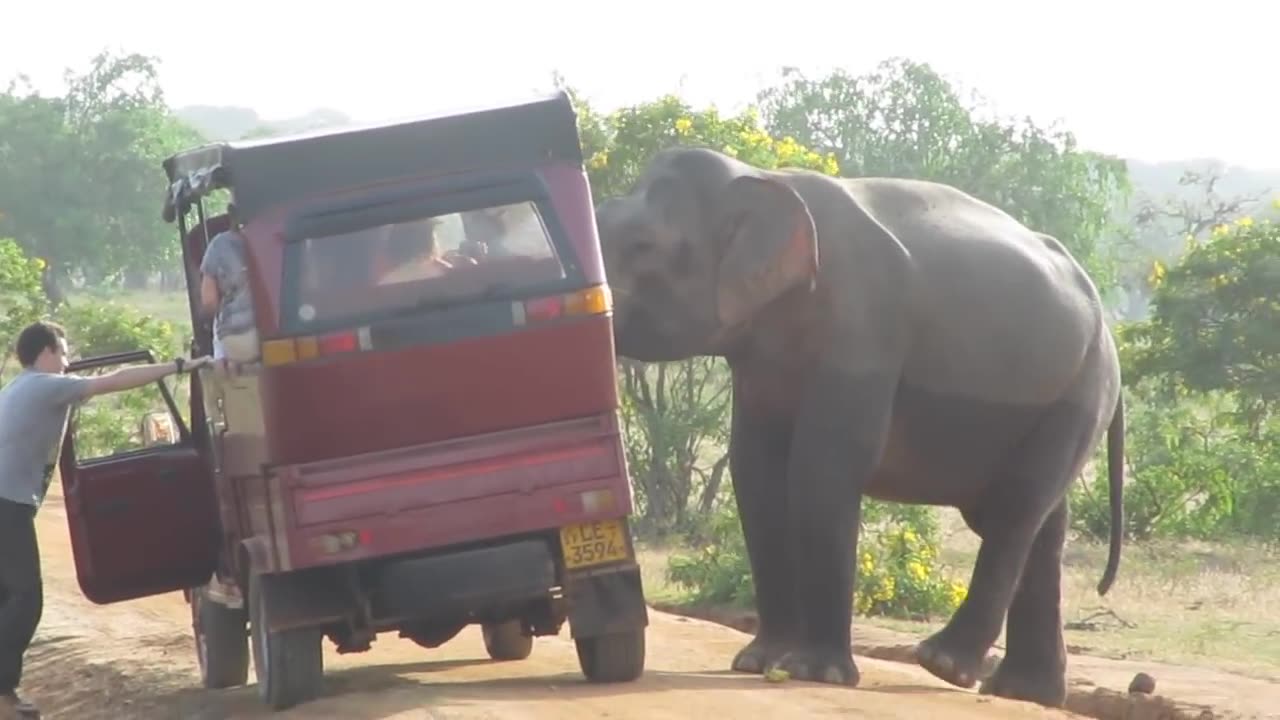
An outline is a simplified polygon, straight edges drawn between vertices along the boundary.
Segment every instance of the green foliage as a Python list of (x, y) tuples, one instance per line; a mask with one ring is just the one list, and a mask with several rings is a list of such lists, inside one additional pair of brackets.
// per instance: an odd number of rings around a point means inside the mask
[[(56, 317), (66, 329), (73, 353), (82, 358), (144, 349), (150, 350), (160, 362), (179, 353), (179, 338), (172, 324), (143, 315), (130, 308), (113, 303), (79, 303), (63, 306)], [(94, 398), (79, 409), (76, 424), (77, 457), (83, 460), (141, 448), (140, 422), (147, 413), (168, 411), (159, 390), (153, 385)], [(170, 387), (180, 408), (185, 408), (189, 381), (184, 377)]]
[[(1274, 519), (1280, 507), (1280, 433), (1273, 432), (1259, 440), (1251, 437), (1235, 415), (1235, 400), (1228, 394), (1215, 392), (1181, 397), (1161, 391), (1155, 380), (1145, 380), (1130, 391), (1127, 409), (1127, 462), (1130, 470), (1125, 497), (1125, 523), (1129, 536), (1141, 540), (1159, 537), (1214, 539), (1226, 534), (1245, 535), (1271, 540), (1280, 539), (1280, 530)], [(1076, 528), (1097, 539), (1107, 538), (1110, 528), (1105, 456), (1100, 452), (1093, 471), (1084, 476), (1071, 493), (1072, 515)]]
[(645, 364), (627, 361), (620, 362), (620, 414), (627, 457), (637, 502), (643, 511), (636, 528), (641, 534), (654, 535), (669, 532), (696, 533), (720, 498), (727, 467), (728, 414), (730, 397), (727, 366), (713, 358), (697, 358), (678, 363)]
[(737, 607), (752, 607), (754, 603), (754, 590), (749, 561), (735, 503), (728, 503), (709, 517), (706, 530), (708, 540), (702, 549), (693, 554), (676, 553), (668, 559), (667, 579), (687, 592), (689, 600), (701, 604), (725, 604)]
[(0, 360), (6, 359), (11, 352), (18, 333), (27, 325), (37, 320), (45, 314), (47, 306), (41, 287), (41, 277), (44, 266), (43, 261), (27, 256), (14, 240), (0, 237)]
[[(14, 237), (27, 253), (48, 262), (52, 281), (63, 282), (78, 274), (94, 285), (127, 273), (138, 274), (172, 267), (179, 249), (160, 218), (161, 158), (182, 147), (200, 142), (198, 134), (171, 114), (164, 102), (153, 60), (137, 54), (116, 56), (104, 53), (96, 56), (85, 74), (68, 74), (66, 95), (45, 98), (20, 81), (12, 83), (0, 100), (0, 203), (0, 234)], [(59, 301), (52, 283), (45, 287)]]
[(903, 59), (889, 59), (867, 74), (857, 76), (838, 70), (818, 80), (808, 79), (792, 68), (785, 71), (783, 84), (763, 91), (759, 99), (770, 133), (790, 136), (819, 153), (835, 155), (841, 175), (905, 177), (939, 181), (955, 186), (1003, 209), (1032, 228), (1056, 236), (1081, 261), (1104, 292), (1114, 284), (1113, 258), (1099, 243), (1109, 229), (1114, 206), (1130, 193), (1124, 161), (1080, 149), (1070, 131), (1041, 127), (1030, 120), (983, 119), (987, 109), (980, 102), (965, 102), (955, 87), (926, 64)]
[(1280, 399), (1280, 276), (1280, 225), (1268, 221), (1256, 222), (1246, 216), (1231, 226), (1219, 225), (1207, 241), (1191, 240), (1188, 251), (1177, 265), (1167, 269), (1158, 262), (1153, 269), (1153, 311), (1150, 319), (1126, 328), (1123, 337), (1128, 346), (1129, 371), (1134, 378), (1161, 376), (1173, 387), (1195, 392), (1231, 391), (1238, 397), (1240, 418), (1256, 436), (1273, 415), (1275, 402)]
[(129, 307), (110, 302), (100, 303), (78, 303), (73, 306), (66, 306), (59, 311), (58, 318), (66, 328), (72, 350), (82, 358), (138, 350), (149, 350), (160, 360), (172, 357), (180, 351), (180, 338), (173, 324), (140, 313)]
[[(1278, 541), (1280, 532), (1274, 520), (1280, 510), (1280, 426), (1274, 409), (1280, 396), (1280, 240), (1280, 225), (1245, 217), (1231, 225), (1218, 225), (1206, 241), (1191, 240), (1181, 261), (1169, 268), (1156, 262), (1150, 275), (1155, 298), (1150, 319), (1121, 328), (1122, 354), (1129, 391), (1127, 458), (1132, 475), (1126, 491), (1126, 520), (1130, 534), (1139, 538), (1163, 536), (1209, 538), (1231, 533)], [(1097, 537), (1106, 535), (1106, 482), (1099, 471), (1072, 494), (1076, 527)]]
[(805, 168), (834, 175), (838, 169), (834, 156), (818, 154), (785, 135), (772, 135), (761, 126), (758, 114), (752, 109), (731, 117), (724, 117), (713, 107), (697, 110), (676, 96), (667, 95), (654, 101), (623, 108), (607, 116), (600, 117), (581, 98), (574, 100), (578, 107), (584, 153), (588, 158), (588, 172), (593, 192), (597, 200), (622, 194), (631, 186), (654, 155), (663, 149), (678, 145), (712, 148), (765, 169), (785, 167)]
[[(965, 585), (946, 578), (938, 559), (941, 538), (934, 511), (925, 507), (865, 501), (855, 576), (855, 609), (858, 614), (913, 619), (930, 618), (952, 612), (965, 597)], [(736, 509), (731, 503), (712, 516), (709, 533), (710, 542), (695, 554), (676, 554), (669, 558), (667, 572), (669, 580), (686, 591), (691, 602), (751, 607), (754, 603), (754, 591), (749, 562)]]

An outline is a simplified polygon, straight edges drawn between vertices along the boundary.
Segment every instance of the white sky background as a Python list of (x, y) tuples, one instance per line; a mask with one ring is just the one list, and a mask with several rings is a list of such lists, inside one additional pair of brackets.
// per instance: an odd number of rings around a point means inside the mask
[[(797, 65), (811, 77), (836, 66), (860, 73), (893, 54), (927, 62), (968, 90), (979, 90), (1005, 114), (1029, 115), (1043, 123), (1061, 120), (1087, 147), (1150, 161), (1212, 156), (1253, 168), (1280, 168), (1280, 42), (1280, 1), (1218, 0), (1202, 3), (1143, 0), (879, 0), (788, 0), (784, 2), (689, 0), (399, 0), (331, 0), (221, 0), (204, 4), (166, 0), (5, 0), (0, 20), (0, 82), (24, 72), (43, 90), (58, 92), (64, 67), (85, 68), (91, 55), (106, 48), (158, 56), (169, 103), (250, 106), (267, 119), (278, 119), (332, 106), (362, 121), (376, 121), (512, 97), (550, 88), (553, 69), (605, 109), (677, 90), (692, 102), (736, 110), (774, 79), (781, 65)], [(203, 24), (206, 42), (193, 41)]]

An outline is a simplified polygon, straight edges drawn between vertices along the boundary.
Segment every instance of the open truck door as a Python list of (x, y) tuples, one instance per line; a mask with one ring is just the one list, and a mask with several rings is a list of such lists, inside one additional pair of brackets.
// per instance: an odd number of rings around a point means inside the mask
[[(98, 605), (193, 588), (208, 581), (217, 564), (220, 540), (219, 514), (211, 473), (201, 453), (201, 444), (185, 421), (164, 379), (152, 385), (94, 399), (92, 403), (114, 402), (139, 413), (134, 426), (121, 428), (121, 437), (112, 439), (113, 449), (97, 453), (84, 442), (78, 449), (76, 438), (85, 410), (78, 409), (69, 424), (60, 459), (60, 473), (78, 581), (84, 595)], [(81, 372), (140, 362), (153, 362), (150, 352), (140, 351), (89, 358), (70, 364), (67, 372)], [(194, 426), (200, 427), (200, 398), (193, 397)], [(193, 392), (199, 392), (197, 382), (192, 383)], [(127, 402), (115, 396), (128, 394)]]

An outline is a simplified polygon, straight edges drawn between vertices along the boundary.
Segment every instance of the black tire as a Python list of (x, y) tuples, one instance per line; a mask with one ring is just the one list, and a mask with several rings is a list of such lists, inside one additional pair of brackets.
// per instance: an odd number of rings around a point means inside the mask
[(203, 588), (194, 588), (191, 593), (191, 608), (195, 645), (203, 687), (210, 689), (221, 689), (241, 686), (247, 684), (249, 665), (249, 642), (247, 628), (247, 615), (244, 609), (230, 608), (207, 598)]
[(514, 661), (526, 659), (531, 653), (533, 641), (533, 637), (524, 633), (522, 623), (518, 620), (513, 620), (502, 623), (482, 625), (482, 633), (485, 646), (491, 659), (501, 661)]
[(594, 683), (613, 683), (634, 681), (643, 674), (645, 661), (645, 628), (641, 627), (627, 632), (575, 639), (575, 643), (580, 667), (587, 680)]
[(249, 613), (254, 666), (260, 699), (274, 710), (283, 710), (314, 699), (319, 695), (323, 681), (323, 634), (319, 629), (305, 628), (268, 632), (263, 625), (264, 598), (260, 583), (254, 578), (250, 580)]

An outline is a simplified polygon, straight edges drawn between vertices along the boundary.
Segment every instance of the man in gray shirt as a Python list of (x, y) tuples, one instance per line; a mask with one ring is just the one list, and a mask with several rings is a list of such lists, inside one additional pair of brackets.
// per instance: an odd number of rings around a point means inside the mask
[(169, 375), (203, 367), (212, 361), (208, 358), (126, 368), (96, 377), (66, 376), (67, 348), (64, 330), (51, 322), (36, 322), (19, 334), (16, 351), (23, 370), (0, 391), (0, 720), (36, 716), (35, 708), (16, 697), (24, 658), (42, 614), (42, 580), (34, 518), (51, 481), (72, 406), (98, 395), (141, 387)]

